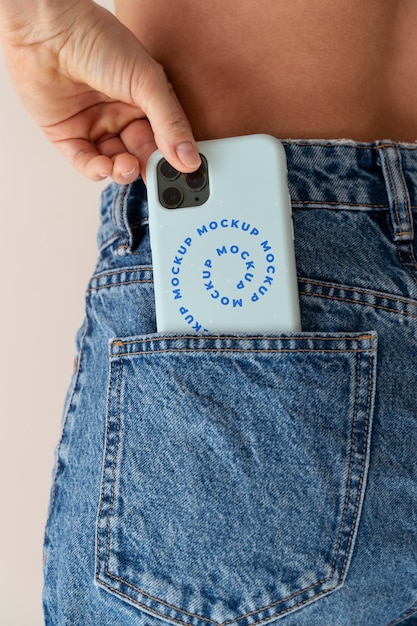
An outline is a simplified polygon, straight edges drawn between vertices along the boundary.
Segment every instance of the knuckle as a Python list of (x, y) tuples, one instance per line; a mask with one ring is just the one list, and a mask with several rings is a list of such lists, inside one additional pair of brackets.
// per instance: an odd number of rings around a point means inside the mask
[(190, 130), (188, 125), (183, 117), (179, 114), (173, 114), (168, 124), (168, 128), (172, 131), (173, 134), (188, 133)]

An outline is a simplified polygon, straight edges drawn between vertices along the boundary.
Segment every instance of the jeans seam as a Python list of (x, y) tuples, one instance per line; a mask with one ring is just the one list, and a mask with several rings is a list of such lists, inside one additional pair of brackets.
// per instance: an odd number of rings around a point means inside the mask
[(400, 624), (407, 620), (414, 615), (417, 614), (417, 608), (416, 604), (413, 604), (410, 608), (406, 610), (406, 611), (400, 618), (396, 619), (388, 624), (387, 626), (396, 626), (397, 624), (402, 625)]
[[(122, 230), (119, 226), (118, 221), (118, 216), (116, 211), (119, 211), (119, 217), (120, 215), (120, 205), (122, 205), (125, 197), (127, 193), (128, 187), (118, 187), (113, 202), (112, 208), (113, 218), (113, 222), (116, 228), (116, 232), (118, 235), (122, 235)], [(126, 235), (126, 231), (124, 231), (125, 237)]]
[[(390, 210), (388, 204), (382, 204), (358, 202), (354, 202), (338, 200), (332, 201), (327, 201), (308, 199), (298, 199), (292, 198), (292, 207), (297, 209), (297, 204), (306, 205), (310, 204), (319, 205), (329, 206), (334, 207), (341, 207), (342, 210), (345, 207), (364, 207), (366, 211), (366, 209), (376, 209), (386, 211)], [(302, 209), (307, 208), (303, 206)], [(413, 207), (411, 208), (417, 208), (417, 206)]]
[[(259, 348), (251, 350), (250, 349), (218, 348), (203, 348), (199, 347), (196, 352), (210, 352), (217, 353), (221, 352), (232, 353), (244, 353), (248, 354), (261, 353), (275, 354), (288, 353), (294, 353), (298, 354), (302, 353), (306, 353), (310, 354), (315, 353), (331, 353), (329, 354), (341, 353), (345, 354), (354, 352), (358, 354), (365, 352), (373, 351), (373, 349), (327, 349), (316, 349), (314, 350), (309, 348), (301, 349), (271, 349)], [(176, 348), (171, 349), (156, 349), (125, 353), (122, 357), (127, 357), (139, 355), (166, 353), (172, 351), (178, 353), (192, 353), (197, 350), (194, 348), (186, 348), (182, 349)]]
[[(138, 355), (165, 353), (171, 351), (180, 353), (199, 352), (211, 352), (244, 353), (251, 354), (261, 352), (264, 354), (291, 353), (351, 353), (374, 352), (375, 348), (371, 346), (362, 348), (360, 346), (349, 348), (310, 348), (312, 347), (300, 348), (296, 347), (290, 348), (267, 348), (262, 346), (253, 348), (236, 348), (228, 346), (222, 347), (205, 347), (200, 345), (196, 347), (172, 348), (149, 349), (126, 351), (122, 351), (124, 347), (129, 346), (143, 345), (149, 343), (149, 338), (144, 336), (129, 340), (115, 339), (112, 343), (112, 347), (116, 347), (120, 349), (109, 357), (113, 359)], [(347, 336), (321, 336), (316, 334), (312, 339), (317, 341), (328, 342), (353, 341), (357, 344), (362, 341), (367, 340), (373, 341), (374, 337), (370, 334), (362, 334), (354, 338)], [(252, 336), (248, 335), (243, 337), (232, 335), (230, 336), (222, 335), (218, 338), (217, 334), (214, 338), (239, 343), (243, 340), (248, 341), (261, 338), (264, 341), (274, 341), (280, 337), (267, 335), (257, 336)], [(177, 334), (173, 336), (164, 336), (160, 339), (165, 343), (174, 342), (190, 339), (199, 341), (195, 335), (185, 335)], [(309, 335), (289, 335), (290, 341), (304, 342), (309, 340)], [(204, 339), (212, 339), (212, 335), (206, 336), (205, 334)]]
[[(388, 155), (388, 150), (385, 149), (393, 146), (381, 146), (384, 150), (386, 156), (385, 161), (390, 179), (393, 196), (396, 219), (398, 226), (401, 224), (401, 220), (399, 210), (398, 194), (396, 185), (393, 176), (391, 166)], [(405, 185), (403, 178), (401, 167), (398, 156), (398, 152), (396, 149), (395, 154), (395, 159), (398, 171), (402, 174), (399, 176), (402, 189), (405, 198), (408, 198), (408, 191)], [(407, 205), (407, 209), (405, 212), (408, 230), (395, 233), (398, 237), (405, 235), (412, 236), (412, 227), (411, 227), (409, 211)]]
[(408, 195), (408, 190), (404, 178), (403, 170), (402, 169), (402, 165), (400, 161), (400, 154), (398, 149), (396, 149), (396, 159), (397, 167), (400, 173), (400, 180), (403, 193), (404, 197), (407, 198), (407, 205), (408, 205), (406, 213), (406, 219), (408, 228), (406, 232), (397, 233), (401, 235), (406, 234), (412, 236), (413, 232), (413, 225), (411, 221), (411, 211), (412, 207), (410, 205)]
[(407, 249), (406, 253), (408, 256), (409, 260), (404, 259), (403, 250), (404, 242), (397, 242), (397, 251), (398, 257), (402, 266), (412, 278), (417, 285), (417, 277), (411, 268), (413, 268), (417, 273), (417, 264), (413, 254), (412, 243), (413, 242), (409, 241), (405, 243)]
[[(86, 291), (92, 292), (97, 291), (103, 289), (120, 286), (132, 284), (143, 283), (154, 283), (153, 279), (135, 279), (133, 280), (122, 281), (115, 283), (111, 283), (103, 285), (99, 285), (95, 287), (89, 287)], [(137, 253), (133, 253), (131, 254), (135, 254)]]
[[(281, 144), (290, 146), (295, 144), (295, 145), (304, 147), (315, 146), (329, 148), (336, 148), (340, 145), (349, 148), (365, 150), (377, 150), (381, 148), (393, 147), (393, 143), (386, 143), (374, 145), (364, 142), (360, 143), (349, 140), (340, 144), (330, 140), (327, 142), (320, 140), (303, 141), (303, 140), (287, 140), (281, 140)], [(398, 142), (398, 144), (401, 150), (413, 151), (417, 150), (417, 145)]]
[[(356, 385), (355, 406), (354, 417), (352, 425), (351, 438), (351, 447), (352, 453), (350, 459), (350, 463), (348, 475), (348, 484), (343, 517), (345, 521), (348, 504), (348, 495), (350, 492), (350, 482), (352, 477), (353, 465), (353, 455), (359, 400), (360, 378), (361, 378), (360, 365), (360, 355), (358, 352), (356, 367)], [(362, 450), (362, 460), (358, 492), (355, 504), (354, 516), (344, 560), (342, 566), (340, 578), (343, 579), (349, 553), (349, 549), (351, 544), (356, 521), (363, 480), (362, 479), (365, 463), (367, 442), (367, 438), (365, 435)], [(368, 421), (368, 412), (370, 400), (370, 376), (368, 376), (368, 385), (367, 406), (365, 423), (363, 432), (367, 433)], [(370, 372), (372, 372), (372, 352), (370, 352)], [(342, 531), (343, 525), (339, 535), (339, 542), (341, 541)]]
[(114, 275), (127, 273), (145, 271), (152, 271), (152, 265), (139, 265), (141, 266), (124, 267), (117, 269), (103, 272), (99, 272), (92, 277), (92, 280), (95, 280), (109, 276), (114, 276)]
[(52, 490), (51, 502), (46, 524), (47, 527), (53, 513), (55, 507), (57, 495), (57, 482), (62, 470), (62, 465), (60, 457), (60, 453), (65, 434), (69, 415), (71, 411), (73, 401), (78, 385), (82, 364), (82, 360), (85, 344), (85, 340), (90, 329), (90, 323), (87, 311), (88, 309), (88, 304), (86, 301), (86, 324), (85, 329), (81, 338), (80, 348), (78, 354), (77, 368), (70, 397), (69, 398), (66, 412), (63, 421), (61, 437), (57, 449), (57, 461), (55, 475)]
[[(120, 403), (121, 387), (123, 376), (123, 361), (121, 358), (119, 364), (120, 369), (118, 374), (117, 395), (118, 409), (117, 416), (116, 439), (112, 471), (112, 488), (110, 506), (107, 517), (107, 543), (106, 547), (105, 570), (110, 577), (109, 568), (110, 542), (110, 521), (115, 495), (115, 473), (117, 465), (119, 443), (121, 412)], [(109, 405), (109, 412), (110, 410), (110, 403)]]
[(379, 298), (392, 300), (395, 302), (400, 302), (416, 306), (417, 304), (413, 299), (405, 298), (400, 296), (396, 296), (383, 292), (375, 291), (371, 289), (332, 283), (308, 278), (301, 278), (297, 279), (299, 283), (305, 283), (327, 288), (334, 288), (355, 293), (361, 293), (361, 294), (374, 296)]
[(299, 295), (302, 295), (308, 297), (315, 297), (338, 301), (343, 302), (348, 302), (359, 305), (364, 306), (368, 306), (375, 309), (382, 310), (404, 316), (417, 318), (417, 314), (410, 313), (393, 309), (390, 309), (381, 305), (378, 305), (367, 302), (363, 302), (348, 298), (332, 296), (325, 294), (310, 293), (301, 291), (299, 291)]
[[(117, 365), (112, 361), (110, 369), (110, 384), (108, 392), (106, 418), (107, 422), (106, 424), (105, 443), (103, 460), (102, 475), (99, 506), (98, 511), (98, 519), (100, 519), (102, 515), (103, 504), (104, 500), (104, 486), (109, 443), (110, 423), (110, 399), (115, 366)], [(99, 580), (99, 568), (101, 549), (101, 529), (99, 523), (97, 523), (96, 536), (96, 566), (95, 575), (97, 580)]]

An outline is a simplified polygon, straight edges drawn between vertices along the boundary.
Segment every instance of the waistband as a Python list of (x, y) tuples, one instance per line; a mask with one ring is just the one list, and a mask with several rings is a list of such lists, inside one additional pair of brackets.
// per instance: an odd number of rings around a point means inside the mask
[[(358, 211), (390, 211), (394, 241), (410, 241), (414, 238), (412, 212), (417, 209), (417, 144), (396, 143), (388, 140), (371, 143), (361, 143), (345, 140), (282, 140), (286, 152), (288, 168), (288, 182), (293, 209), (326, 209)], [(143, 181), (139, 180), (132, 184), (122, 187), (113, 183), (104, 191), (101, 226), (98, 238), (99, 249), (117, 235), (122, 238), (121, 250), (129, 251), (136, 230), (148, 221), (148, 212), (145, 187)]]

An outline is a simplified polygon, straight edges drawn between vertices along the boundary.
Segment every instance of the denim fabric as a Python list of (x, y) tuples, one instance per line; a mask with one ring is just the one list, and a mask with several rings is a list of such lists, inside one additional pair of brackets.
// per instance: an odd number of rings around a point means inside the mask
[(91, 626), (175, 626), (246, 626), (278, 622), (284, 626), (385, 626), (417, 624), (417, 469), (415, 458), (417, 435), (417, 273), (415, 233), (417, 202), (417, 146), (380, 142), (373, 144), (321, 141), (285, 141), (292, 203), (303, 332), (295, 334), (261, 335), (173, 335), (156, 333), (145, 189), (141, 181), (126, 187), (112, 185), (103, 192), (98, 263), (86, 296), (86, 319), (77, 337), (78, 364), (66, 401), (61, 442), (58, 448), (45, 545), (45, 624), (50, 625)]

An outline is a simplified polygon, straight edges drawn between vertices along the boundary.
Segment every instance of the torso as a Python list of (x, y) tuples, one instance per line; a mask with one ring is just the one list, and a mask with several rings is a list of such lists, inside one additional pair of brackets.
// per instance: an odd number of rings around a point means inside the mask
[(193, 0), (116, 0), (117, 14), (137, 36), (154, 58), (162, 64), (190, 120), (197, 140), (258, 132), (268, 133), (280, 138), (346, 138), (362, 141), (385, 139), (408, 142), (417, 141), (417, 2), (413, 0), (287, 0), (208, 0), (204, 3)]

